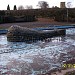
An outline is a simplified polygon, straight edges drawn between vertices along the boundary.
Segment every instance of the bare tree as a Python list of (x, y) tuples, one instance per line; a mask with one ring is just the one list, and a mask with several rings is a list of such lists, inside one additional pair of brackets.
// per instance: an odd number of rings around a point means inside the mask
[(29, 9), (33, 9), (33, 6), (31, 4), (30, 6), (28, 5), (24, 8)]
[(71, 2), (68, 2), (67, 4), (67, 8), (71, 8)]
[(39, 1), (37, 7), (38, 5), (41, 9), (45, 9), (49, 7), (48, 3), (45, 1)]
[(18, 8), (18, 10), (24, 10), (24, 8), (21, 4)]

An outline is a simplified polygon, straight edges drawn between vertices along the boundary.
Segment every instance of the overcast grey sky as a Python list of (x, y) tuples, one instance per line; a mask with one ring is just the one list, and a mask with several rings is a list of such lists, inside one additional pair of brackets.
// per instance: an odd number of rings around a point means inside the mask
[(0, 0), (0, 10), (6, 10), (7, 8), (8, 3), (10, 6), (11, 11), (12, 10), (14, 5), (18, 6), (17, 7), (21, 5), (23, 5), (25, 7), (27, 5), (32, 5), (34, 9), (35, 8), (39, 8), (36, 6), (38, 3), (38, 1), (44, 1), (48, 2), (49, 6), (49, 7), (56, 6), (60, 7), (60, 2), (67, 2), (65, 3), (70, 2), (71, 2), (72, 7), (75, 7), (75, 0)]

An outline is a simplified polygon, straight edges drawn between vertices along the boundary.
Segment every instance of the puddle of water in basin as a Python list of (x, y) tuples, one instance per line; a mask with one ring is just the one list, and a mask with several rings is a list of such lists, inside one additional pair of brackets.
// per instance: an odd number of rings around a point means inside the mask
[(11, 75), (9, 74), (14, 75), (36, 75), (41, 73), (45, 73), (46, 72), (52, 68), (60, 67), (63, 61), (65, 61), (69, 59), (74, 58), (75, 54), (75, 38), (74, 40), (75, 34), (75, 29), (69, 29), (67, 30), (66, 31), (66, 36), (55, 37), (50, 39), (49, 37), (48, 40), (49, 41), (38, 41), (35, 43), (28, 44), (24, 42), (8, 42), (7, 39), (6, 35), (0, 35), (0, 75)]

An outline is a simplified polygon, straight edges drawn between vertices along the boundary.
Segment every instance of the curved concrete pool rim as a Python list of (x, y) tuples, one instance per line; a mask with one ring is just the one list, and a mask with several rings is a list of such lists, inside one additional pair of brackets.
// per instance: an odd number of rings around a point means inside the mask
[(48, 38), (50, 38), (56, 36), (65, 35), (66, 34), (66, 30), (64, 29), (50, 30), (38, 30), (27, 28), (22, 27), (15, 25), (13, 26), (11, 26), (8, 30), (7, 36), (7, 40), (13, 42), (17, 42), (28, 41), (41, 40)]

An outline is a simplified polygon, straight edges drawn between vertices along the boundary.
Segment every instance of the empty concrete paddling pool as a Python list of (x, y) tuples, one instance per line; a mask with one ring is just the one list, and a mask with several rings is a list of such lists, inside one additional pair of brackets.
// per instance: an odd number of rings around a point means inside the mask
[(33, 29), (21, 27), (17, 25), (15, 25), (11, 26), (8, 30), (7, 36), (7, 40), (11, 42), (16, 42), (29, 41), (42, 40), (48, 38), (52, 38), (50, 37), (56, 36), (65, 35), (66, 34), (66, 30), (64, 29), (50, 29), (52, 30), (38, 28), (33, 28)]

